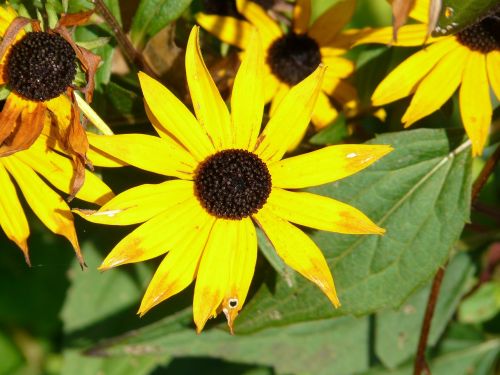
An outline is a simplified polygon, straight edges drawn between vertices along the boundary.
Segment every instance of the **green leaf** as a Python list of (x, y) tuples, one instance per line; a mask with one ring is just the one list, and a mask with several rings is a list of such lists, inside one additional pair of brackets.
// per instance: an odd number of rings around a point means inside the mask
[(116, 375), (132, 374), (137, 375), (147, 375), (153, 373), (154, 369), (169, 360), (163, 356), (149, 356), (137, 357), (125, 356), (114, 358), (106, 358), (90, 357), (76, 350), (64, 351), (63, 362), (63, 367), (60, 375), (72, 375), (76, 374), (83, 375), (93, 375), (97, 374)]
[(416, 290), (429, 280), (448, 257), (450, 249), (459, 236), (465, 223), (469, 217), (471, 178), (470, 142), (463, 143), (463, 132), (422, 129), (379, 136), (369, 144), (392, 144), (396, 150), (364, 171), (341, 181), (313, 189), (318, 194), (329, 196), (350, 204), (364, 212), (388, 232), (383, 236), (367, 235), (363, 236), (345, 235), (312, 231), (311, 236), (323, 251), (334, 275), (342, 307), (336, 311), (321, 292), (301, 277), (294, 288), (290, 288), (283, 280), (264, 282), (236, 320), (236, 333), (250, 332), (273, 326), (290, 324), (299, 321), (318, 319), (349, 314), (360, 316), (385, 308), (398, 307)]
[(192, 0), (141, 0), (137, 11), (132, 22), (131, 31), (131, 38), (136, 47), (142, 49), (148, 40), (170, 23), (179, 17), (190, 4)]
[[(424, 314), (427, 304), (430, 288), (430, 284), (412, 296), (396, 311), (385, 311), (377, 313), (375, 333), (375, 352), (385, 366), (395, 368), (414, 355), (416, 350)], [(458, 254), (447, 267), (440, 291), (431, 327), (430, 336), (428, 341), (429, 345), (435, 345), (453, 315), (460, 300), (469, 288), (469, 283), (473, 276), (474, 268), (469, 257), (464, 254)]]
[(495, 14), (493, 13), (499, 10), (498, 0), (442, 0), (441, 10), (436, 27), (433, 31), (433, 36), (439, 36), (452, 34), (456, 33), (473, 24), (490, 13)]
[[(500, 352), (500, 339), (494, 339), (483, 342), (464, 342), (463, 348), (448, 352), (432, 359), (429, 364), (432, 375), (488, 375), (494, 373), (492, 368)], [(409, 375), (413, 374), (413, 363), (391, 372), (386, 369), (374, 369), (359, 375)]]
[[(129, 309), (131, 307), (136, 310), (145, 286), (150, 278), (151, 272), (145, 264), (138, 264), (129, 269), (127, 273), (117, 270), (112, 270), (102, 273), (96, 269), (102, 261), (102, 257), (96, 250), (93, 243), (85, 242), (82, 246), (88, 268), (83, 273), (75, 260), (70, 274), (71, 284), (61, 314), (64, 325), (64, 331), (68, 336), (73, 335), (77, 332), (87, 330), (86, 335), (92, 334), (88, 328), (98, 322), (106, 322), (106, 319), (126, 309), (128, 320), (136, 318), (134, 311)], [(124, 325), (126, 321), (112, 321), (106, 323), (107, 327), (99, 326), (95, 328), (109, 329), (117, 325)]]
[(338, 118), (331, 124), (314, 135), (309, 139), (309, 143), (317, 145), (325, 145), (338, 144), (349, 135), (346, 123), (345, 115), (340, 114)]
[(478, 323), (486, 321), (492, 318), (500, 312), (500, 281), (491, 281), (481, 285), (479, 289), (473, 293), (470, 297), (463, 301), (459, 309), (459, 321), (466, 323)]
[(16, 369), (23, 365), (24, 361), (23, 357), (20, 351), (12, 340), (0, 329), (0, 353), (1, 357), (0, 366), (0, 375), (9, 375), (13, 374)]
[(297, 324), (284, 328), (274, 328), (251, 335), (231, 336), (228, 332), (216, 329), (207, 330), (198, 336), (192, 328), (175, 330), (178, 318), (170, 317), (161, 322), (130, 333), (126, 336), (113, 339), (93, 351), (106, 356), (119, 356), (143, 353), (173, 356), (201, 356), (218, 358), (234, 362), (272, 366), (277, 373), (308, 373), (317, 375), (350, 374), (366, 370), (369, 363), (368, 337), (369, 333), (367, 318), (363, 319), (346, 318)]

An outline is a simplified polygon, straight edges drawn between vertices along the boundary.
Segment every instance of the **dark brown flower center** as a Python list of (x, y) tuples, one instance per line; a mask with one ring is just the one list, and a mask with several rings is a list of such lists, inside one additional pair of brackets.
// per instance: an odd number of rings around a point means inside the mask
[(457, 38), (460, 43), (472, 50), (484, 53), (488, 53), (496, 50), (500, 50), (500, 12), (489, 16), (461, 31), (457, 34)]
[(6, 74), (9, 87), (17, 93), (30, 100), (39, 101), (45, 101), (56, 97), (63, 93), (72, 82), (76, 73), (76, 55), (71, 45), (59, 35), (46, 32), (30, 32), (13, 45), (7, 59)]
[(238, 220), (256, 213), (266, 202), (271, 190), (271, 176), (265, 163), (256, 155), (248, 151), (237, 149), (230, 149), (221, 151), (209, 157), (199, 165), (195, 178), (195, 192), (203, 207), (211, 214), (219, 218)]
[(295, 85), (312, 73), (318, 66), (321, 62), (321, 56), (319, 46), (315, 40), (306, 35), (299, 35), (291, 32), (276, 40), (270, 47), (268, 51), (267, 62), (270, 67), (273, 74), (281, 81), (290, 85)]

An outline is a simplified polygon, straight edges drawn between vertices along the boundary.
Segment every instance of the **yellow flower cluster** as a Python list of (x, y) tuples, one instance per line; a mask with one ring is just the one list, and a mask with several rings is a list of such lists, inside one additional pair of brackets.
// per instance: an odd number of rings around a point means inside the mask
[[(193, 312), (198, 333), (203, 329), (208, 319), (224, 313), (230, 328), (245, 302), (255, 270), (258, 246), (255, 226), (261, 228), (285, 263), (318, 286), (335, 307), (341, 306), (330, 270), (320, 249), (299, 226), (340, 233), (382, 235), (385, 231), (357, 209), (344, 202), (299, 190), (333, 182), (364, 170), (393, 149), (388, 145), (333, 145), (302, 154), (286, 155), (301, 142), (311, 121), (318, 131), (333, 122), (341, 111), (352, 117), (359, 112), (357, 92), (348, 79), (355, 71), (354, 63), (344, 56), (350, 48), (367, 43), (391, 43), (392, 29), (344, 30), (355, 10), (355, 0), (341, 0), (311, 23), (311, 0), (297, 0), (292, 10), (292, 26), (286, 32), (260, 5), (248, 0), (235, 1), (241, 18), (200, 13), (195, 17), (200, 26), (223, 41), (242, 50), (242, 61), (234, 79), (229, 110), (204, 63), (199, 44), (199, 26), (192, 27), (186, 50), (185, 68), (194, 114), (170, 90), (144, 72), (138, 74), (148, 116), (157, 135), (134, 134), (98, 135), (84, 132), (74, 91), (75, 65), (78, 60), (92, 85), (96, 58), (71, 40), (65, 28), (83, 21), (77, 18), (67, 18), (53, 30), (42, 31), (33, 20), (30, 32), (10, 6), (0, 7), (0, 84), (10, 89), (0, 116), (0, 224), (5, 234), (21, 248), (28, 262), (29, 225), (15, 186), (20, 190), (31, 209), (52, 232), (68, 237), (83, 265), (70, 207), (56, 190), (101, 206), (100, 210), (72, 210), (90, 222), (109, 225), (141, 224), (114, 247), (100, 266), (101, 270), (164, 256), (144, 296), (139, 311), (141, 315), (195, 282)], [(407, 127), (440, 108), (459, 87), (460, 114), (476, 155), (482, 154), (493, 112), (489, 88), (500, 98), (500, 50), (494, 40), (478, 46), (472, 28), (452, 36), (426, 39), (425, 10), (429, 1), (418, 1), (411, 16), (424, 23), (400, 27), (396, 46), (421, 46), (420, 50), (397, 67), (381, 82), (372, 97), (373, 106), (381, 106), (413, 94), (402, 121)], [(163, 183), (139, 185), (114, 196), (111, 190), (84, 165), (109, 167), (132, 166), (166, 177)], [(45, 55), (27, 60), (39, 46)], [(270, 103), (267, 123), (263, 126), (265, 104)], [(43, 68), (45, 78), (29, 78)], [(93, 97), (85, 87), (87, 102)]]

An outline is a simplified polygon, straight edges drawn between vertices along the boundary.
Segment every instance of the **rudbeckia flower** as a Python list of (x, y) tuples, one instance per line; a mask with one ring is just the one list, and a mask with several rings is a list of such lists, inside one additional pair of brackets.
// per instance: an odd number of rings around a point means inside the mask
[[(7, 156), (30, 147), (42, 132), (46, 119), (50, 119), (53, 125), (52, 132), (60, 137), (65, 150), (74, 160), (74, 176), (71, 197), (82, 187), (85, 167), (88, 162), (86, 156), (88, 144), (84, 129), (80, 123), (80, 113), (74, 100), (72, 83), (76, 74), (76, 65), (78, 60), (87, 74), (87, 85), (84, 89), (88, 102), (92, 99), (93, 85), (93, 77), (99, 58), (74, 43), (65, 27), (83, 23), (89, 18), (89, 13), (63, 16), (54, 30), (42, 31), (38, 21), (19, 17), (11, 6), (0, 6), (0, 36), (2, 40), (0, 44), (0, 85), (6, 86), (10, 92), (0, 115), (0, 157)], [(31, 23), (32, 31), (26, 32), (23, 27)]]
[[(27, 263), (30, 264), (28, 242), (30, 231), (26, 216), (17, 192), (16, 186), (22, 194), (27, 204), (44, 225), (51, 231), (68, 239), (75, 251), (79, 261), (82, 267), (84, 263), (74, 226), (73, 216), (69, 207), (58, 191), (66, 193), (70, 193), (74, 176), (72, 163), (70, 159), (62, 155), (57, 140), (42, 133), (28, 149), (5, 156), (0, 156), (0, 225), (8, 238), (17, 244), (24, 254)], [(76, 195), (78, 199), (102, 205), (114, 195), (109, 188), (98, 178), (90, 172), (84, 171), (86, 182)]]
[(254, 224), (262, 228), (280, 256), (287, 264), (317, 285), (335, 306), (339, 306), (332, 276), (324, 257), (314, 242), (293, 223), (327, 231), (356, 234), (384, 234), (383, 230), (357, 209), (339, 201), (309, 193), (288, 190), (320, 185), (349, 176), (367, 167), (392, 149), (386, 145), (342, 145), (328, 147), (302, 155), (282, 159), (291, 141), (307, 127), (320, 90), (325, 68), (321, 66), (288, 92), (259, 136), (264, 105), (263, 90), (264, 77), (262, 49), (256, 32), (250, 39), (245, 57), (237, 73), (231, 99), (231, 115), (222, 99), (203, 61), (198, 43), (198, 28), (194, 27), (189, 37), (186, 54), (186, 75), (196, 117), (165, 87), (144, 73), (138, 73), (151, 121), (160, 137), (132, 134), (90, 137), (91, 146), (102, 152), (140, 168), (174, 178), (161, 183), (137, 186), (118, 195), (95, 212), (75, 211), (91, 222), (115, 225), (142, 224), (117, 244), (102, 263), (101, 271), (124, 264), (144, 261), (167, 253), (151, 281), (140, 306), (139, 314), (144, 314), (154, 306), (183, 290), (196, 278), (193, 307), (197, 332), (201, 331), (209, 318), (223, 311), (232, 330), (234, 320), (245, 302), (256, 264), (257, 242)]
[[(311, 119), (317, 129), (323, 128), (337, 118), (338, 110), (331, 100), (338, 106), (353, 110), (357, 96), (354, 87), (344, 80), (354, 72), (354, 62), (341, 57), (352, 44), (357, 34), (340, 32), (351, 18), (355, 8), (355, 0), (342, 0), (329, 9), (311, 25), (311, 0), (300, 0), (296, 2), (293, 12), (293, 27), (287, 33), (283, 32), (279, 24), (270, 17), (263, 8), (249, 0), (236, 0), (237, 9), (247, 20), (241, 20), (233, 17), (212, 15), (200, 13), (196, 16), (197, 22), (205, 29), (227, 43), (238, 47), (244, 50), (248, 48), (252, 27), (256, 27), (261, 36), (265, 61), (264, 76), (264, 87), (265, 103), (271, 102), (271, 115), (293, 86), (307, 77), (321, 64), (328, 67)], [(296, 142), (297, 144), (304, 134), (300, 134)]]
[[(456, 34), (437, 38), (427, 38), (427, 22), (429, 0), (418, 0), (410, 16), (424, 24), (407, 25), (399, 29), (396, 46), (420, 46), (427, 40), (428, 45), (402, 62), (377, 87), (372, 97), (373, 106), (381, 106), (413, 94), (410, 104), (401, 120), (406, 128), (437, 110), (459, 89), (459, 102), (461, 118), (465, 129), (472, 143), (472, 155), (480, 155), (487, 141), (492, 115), (492, 100), (490, 96), (490, 86), (498, 99), (500, 99), (500, 39), (499, 34), (500, 26), (498, 9)], [(356, 43), (390, 43), (392, 39), (392, 28), (383, 28), (368, 33)]]

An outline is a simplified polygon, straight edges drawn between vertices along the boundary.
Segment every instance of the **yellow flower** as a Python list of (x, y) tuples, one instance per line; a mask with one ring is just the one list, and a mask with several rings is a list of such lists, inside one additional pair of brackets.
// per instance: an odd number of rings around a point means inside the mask
[[(60, 138), (65, 151), (74, 159), (74, 175), (71, 196), (74, 196), (83, 184), (85, 166), (88, 162), (86, 155), (89, 146), (84, 130), (80, 122), (80, 113), (73, 97), (72, 83), (75, 77), (77, 60), (79, 60), (87, 74), (88, 83), (85, 89), (87, 101), (91, 100), (93, 88), (93, 77), (99, 58), (84, 49), (77, 46), (71, 39), (65, 27), (84, 23), (88, 18), (86, 14), (64, 15), (54, 30), (42, 31), (38, 21), (19, 17), (11, 6), (0, 6), (0, 35), (2, 39), (0, 46), (0, 85), (5, 86), (10, 90), (0, 116), (0, 157), (7, 156), (30, 147), (42, 133), (47, 119), (54, 125), (51, 132)], [(33, 31), (27, 32), (22, 28), (30, 23)]]
[(344, 203), (310, 193), (286, 190), (320, 185), (349, 176), (365, 168), (393, 149), (386, 145), (340, 145), (281, 160), (290, 142), (307, 127), (319, 90), (325, 67), (319, 67), (308, 77), (288, 92), (259, 136), (265, 99), (262, 94), (264, 77), (262, 51), (257, 33), (250, 37), (247, 52), (236, 76), (231, 101), (231, 115), (222, 99), (202, 59), (198, 39), (198, 27), (190, 33), (186, 54), (186, 74), (196, 117), (165, 87), (144, 73), (138, 74), (150, 118), (160, 137), (133, 134), (90, 137), (91, 145), (102, 152), (140, 168), (174, 178), (156, 185), (141, 185), (121, 193), (95, 212), (75, 211), (91, 222), (116, 225), (142, 224), (115, 246), (99, 268), (105, 270), (122, 264), (143, 261), (168, 253), (157, 270), (144, 296), (139, 311), (141, 315), (156, 305), (184, 289), (196, 278), (193, 308), (198, 333), (202, 330), (207, 320), (223, 311), (232, 330), (234, 320), (244, 304), (254, 271), (257, 253), (257, 242), (254, 223), (261, 227), (285, 262), (319, 287), (335, 306), (340, 306), (331, 274), (321, 251), (305, 233), (289, 222), (318, 229), (343, 233), (364, 234), (381, 234), (385, 232), (358, 210)]
[[(499, 12), (488, 15), (483, 19), (454, 35), (427, 39), (429, 45), (408, 58), (391, 72), (377, 87), (372, 97), (373, 105), (381, 106), (413, 94), (411, 102), (402, 118), (405, 128), (439, 109), (454, 93), (459, 87), (459, 101), (461, 118), (465, 129), (472, 143), (472, 155), (480, 155), (487, 141), (492, 115), (492, 102), (490, 96), (490, 86), (498, 99), (500, 99), (500, 41), (498, 37), (499, 23)], [(399, 31), (396, 46), (421, 46), (426, 39), (427, 29), (428, 0), (418, 1), (411, 16), (424, 23), (404, 26)], [(390, 43), (392, 38), (392, 28), (383, 28), (367, 34), (356, 43)]]
[[(209, 15), (201, 13), (196, 16), (197, 22), (205, 29), (223, 41), (244, 50), (248, 48), (252, 27), (257, 28), (262, 38), (265, 62), (264, 79), (264, 88), (265, 102), (271, 102), (271, 115), (291, 88), (310, 74), (321, 64), (328, 66), (311, 120), (317, 129), (327, 126), (339, 115), (329, 96), (339, 105), (352, 109), (355, 104), (357, 96), (355, 88), (344, 80), (354, 72), (354, 62), (341, 57), (352, 44), (356, 34), (340, 32), (352, 16), (355, 6), (355, 0), (342, 0), (329, 9), (310, 26), (311, 0), (300, 0), (296, 2), (293, 12), (293, 28), (288, 33), (284, 33), (277, 22), (270, 18), (260, 6), (251, 1), (236, 0), (238, 10), (248, 21), (226, 16)], [(304, 134), (299, 134), (297, 144)]]
[[(60, 150), (57, 145), (57, 140), (43, 133), (28, 149), (20, 151), (8, 156), (0, 156), (0, 225), (8, 238), (17, 244), (24, 254), (27, 263), (30, 264), (27, 240), (30, 234), (28, 222), (16, 190), (16, 185), (22, 193), (26, 202), (44, 225), (55, 234), (61, 235), (68, 239), (73, 247), (81, 264), (84, 264), (75, 230), (72, 213), (66, 202), (55, 189), (66, 193), (70, 193), (73, 177), (73, 168), (70, 159), (60, 154)], [(111, 190), (99, 179), (90, 172), (85, 171), (86, 182), (76, 195), (77, 198), (102, 205), (113, 196)]]

